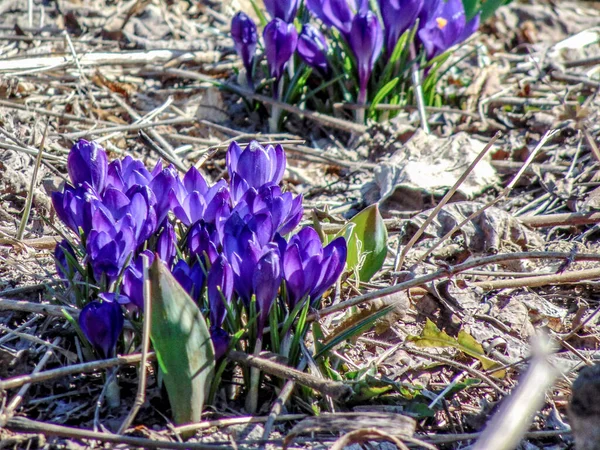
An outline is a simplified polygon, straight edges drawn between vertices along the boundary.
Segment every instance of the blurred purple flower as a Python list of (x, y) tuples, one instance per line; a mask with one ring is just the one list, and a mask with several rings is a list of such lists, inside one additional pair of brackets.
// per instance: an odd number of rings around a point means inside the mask
[(249, 16), (242, 12), (238, 12), (232, 19), (231, 28), (231, 32), (238, 55), (242, 58), (243, 63), (246, 70), (246, 74), (249, 86), (253, 87), (252, 78), (253, 61), (258, 39), (258, 35), (256, 25)]
[[(278, 81), (283, 74), (285, 66), (296, 50), (298, 39), (298, 34), (293, 24), (289, 24), (278, 18), (276, 18), (266, 25), (263, 32), (263, 36), (267, 61), (270, 71), (270, 75)], [(273, 93), (276, 94), (276, 88)]]
[(311, 303), (319, 299), (327, 289), (331, 287), (342, 273), (345, 265), (347, 252), (346, 241), (341, 237), (336, 239), (323, 248), (318, 234), (313, 228), (305, 227), (297, 234), (293, 236), (287, 244), (283, 257), (283, 269), (289, 308), (293, 309), (297, 303), (307, 296), (310, 296)]
[(226, 311), (225, 302), (230, 303), (232, 298), (234, 285), (232, 268), (224, 256), (220, 255), (214, 262), (208, 273), (207, 280), (207, 293), (209, 305), (209, 313), (210, 323), (212, 327), (220, 327), (222, 324), (226, 315)]
[(358, 13), (365, 14), (368, 10), (369, 3), (368, 0), (306, 0), (306, 5), (308, 9), (328, 27), (336, 27), (346, 38), (351, 30), (353, 17)]
[(82, 309), (78, 320), (80, 328), (90, 343), (102, 358), (109, 358), (116, 356), (116, 345), (124, 324), (124, 319), (121, 308), (118, 302), (114, 301), (91, 301)]
[(370, 76), (383, 45), (383, 33), (377, 16), (373, 12), (369, 11), (364, 14), (357, 14), (353, 19), (350, 33), (348, 37), (348, 42), (354, 54), (358, 70), (359, 84), (359, 94), (357, 99), (359, 104), (364, 104), (366, 100), (367, 87)]
[(327, 55), (328, 48), (326, 40), (320, 31), (309, 23), (303, 25), (303, 27), (298, 39), (297, 52), (306, 63), (310, 66), (321, 71), (323, 74), (327, 74), (329, 70), (328, 66)]
[(413, 26), (424, 4), (424, 0), (379, 0), (379, 7), (383, 21), (387, 54), (391, 55), (399, 39), (403, 33)]
[(72, 147), (67, 160), (67, 167), (70, 178), (75, 187), (87, 182), (98, 194), (102, 194), (106, 182), (108, 166), (108, 160), (104, 149), (95, 142), (91, 142), (81, 139)]
[(427, 58), (431, 59), (443, 53), (451, 47), (462, 42), (477, 30), (479, 26), (479, 14), (468, 22), (466, 20), (464, 6), (461, 0), (448, 0), (447, 2), (441, 3), (437, 9), (429, 18), (429, 19), (419, 31), (418, 36), (426, 50)]
[(278, 18), (288, 23), (293, 23), (299, 4), (299, 0), (264, 0), (265, 7), (273, 19)]
[(237, 202), (240, 199), (247, 189), (252, 187), (257, 189), (265, 184), (270, 183), (279, 184), (283, 178), (286, 166), (286, 156), (282, 146), (278, 144), (274, 147), (271, 145), (263, 146), (256, 141), (251, 141), (243, 150), (234, 140), (229, 147), (226, 156), (227, 167), (231, 178), (231, 193), (233, 200)]

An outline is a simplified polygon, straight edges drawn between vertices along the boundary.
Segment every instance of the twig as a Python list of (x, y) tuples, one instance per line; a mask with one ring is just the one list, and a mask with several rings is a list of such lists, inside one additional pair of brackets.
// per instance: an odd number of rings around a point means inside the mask
[(600, 278), (600, 268), (589, 269), (552, 274), (540, 276), (535, 276), (512, 279), (485, 281), (475, 282), (473, 284), (485, 290), (493, 290), (510, 288), (529, 287), (538, 287), (547, 285), (551, 285), (571, 283), (580, 281)]
[(446, 204), (455, 193), (460, 186), (469, 175), (475, 167), (488, 152), (501, 135), (499, 131), (488, 143), (477, 156), (442, 199), (436, 207), (432, 211), (424, 222), (400, 253), (395, 265), (395, 271), (397, 271), (403, 266), (406, 255), (421, 236), (429, 224), (431, 224), (439, 212)]
[(432, 359), (460, 369), (468, 373), (477, 378), (480, 378), (486, 382), (492, 388), (502, 395), (506, 395), (509, 394), (490, 377), (481, 371), (451, 359), (438, 355), (419, 350), (408, 346), (402, 346), (403, 350), (409, 353), (426, 358)]
[[(427, 117), (421, 81), (421, 73), (419, 64), (415, 63), (411, 65), (411, 78), (415, 96), (417, 103), (417, 107), (420, 119), (420, 125), (424, 132), (428, 134), (430, 132)], [(416, 60), (416, 50), (414, 41), (411, 41), (409, 45), (410, 56), (412, 60)]]
[(567, 252), (514, 252), (516, 253), (500, 254), (473, 259), (457, 265), (448, 267), (398, 284), (364, 294), (322, 309), (317, 312), (307, 316), (307, 321), (314, 321), (326, 316), (388, 295), (422, 285), (438, 279), (449, 278), (461, 272), (480, 266), (513, 260), (528, 259), (572, 259), (577, 260), (600, 261), (600, 254), (574, 254)]
[[(4, 427), (13, 415), (21, 403), (24, 397), (31, 386), (32, 383), (22, 384), (20, 389), (0, 415), (0, 427)], [(42, 358), (33, 370), (32, 375), (40, 373), (47, 363), (53, 354), (53, 349), (49, 347)], [(63, 338), (58, 337), (52, 342), (52, 346), (58, 346)]]
[(44, 132), (37, 157), (36, 158), (29, 190), (20, 224), (16, 236), (16, 240), (21, 241), (30, 215), (38, 173), (42, 160), (46, 138), (47, 138), (49, 126), (49, 122), (46, 122), (46, 126)]
[[(125, 365), (132, 365), (139, 364), (142, 358), (142, 354), (132, 354), (114, 358), (68, 366), (41, 372), (18, 376), (4, 380), (0, 380), (0, 391), (16, 388), (27, 384), (31, 384), (43, 382), (63, 377), (74, 374), (79, 374), (93, 372), (116, 366)], [(154, 360), (156, 356), (154, 352), (148, 353), (148, 360)]]
[(149, 439), (106, 433), (96, 432), (89, 430), (44, 423), (20, 417), (16, 417), (9, 420), (5, 427), (9, 429), (40, 433), (47, 436), (59, 436), (72, 438), (86, 441), (93, 440), (104, 442), (110, 442), (128, 446), (131, 448), (156, 448), (175, 449), (214, 450), (237, 450), (231, 446), (215, 445), (192, 442), (175, 442), (163, 440)]
[(145, 400), (147, 365), (148, 360), (151, 320), (151, 305), (150, 282), (148, 271), (148, 256), (142, 255), (143, 265), (143, 277), (144, 283), (143, 287), (144, 309), (141, 356), (141, 360), (139, 368), (139, 377), (137, 394), (132, 408), (128, 415), (119, 428), (118, 434), (123, 434), (130, 426)]
[(228, 353), (227, 358), (233, 361), (249, 366), (257, 368), (266, 373), (284, 379), (290, 379), (302, 385), (318, 391), (324, 395), (328, 395), (337, 400), (343, 400), (349, 397), (352, 393), (352, 388), (344, 383), (320, 379), (314, 376), (263, 358), (237, 351), (232, 351)]
[[(273, 99), (267, 96), (258, 94), (233, 84), (227, 84), (224, 88), (232, 91), (241, 96), (255, 100), (265, 104), (274, 105), (281, 109), (296, 115), (305, 117), (329, 127), (352, 133), (361, 134), (367, 130), (366, 126), (337, 118), (324, 114), (299, 108)], [(167, 69), (165, 72), (177, 77), (193, 79), (208, 82), (212, 84), (221, 85), (220, 83), (210, 77), (203, 74), (186, 70), (176, 69)]]
[[(214, 427), (225, 427), (233, 425), (243, 424), (260, 423), (267, 422), (271, 416), (249, 416), (245, 417), (226, 418), (201, 422), (175, 427), (174, 428), (162, 431), (161, 434), (169, 434), (173, 432), (183, 434), (187, 432), (207, 429)], [(304, 414), (284, 414), (276, 417), (274, 421), (291, 421), (304, 419), (308, 416)]]
[(524, 164), (511, 181), (502, 191), (498, 196), (478, 210), (471, 214), (460, 223), (456, 225), (433, 245), (422, 255), (417, 259), (416, 264), (425, 260), (436, 249), (445, 241), (453, 235), (465, 225), (508, 196), (514, 187), (526, 170), (528, 165), (533, 161), (537, 154), (549, 139), (556, 134), (559, 130), (550, 130), (545, 133), (529, 156)]
[(73, 140), (84, 137), (95, 136), (102, 134), (106, 134), (118, 132), (122, 132), (135, 131), (143, 129), (169, 125), (174, 125), (191, 124), (198, 120), (194, 118), (184, 117), (175, 118), (152, 122), (147, 121), (134, 123), (129, 125), (125, 125), (103, 128), (85, 130), (61, 135), (63, 138)]

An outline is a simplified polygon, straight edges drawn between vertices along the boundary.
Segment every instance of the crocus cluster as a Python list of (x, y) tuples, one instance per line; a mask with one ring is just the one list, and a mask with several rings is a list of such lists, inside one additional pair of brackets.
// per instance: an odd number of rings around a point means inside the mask
[[(416, 57), (422, 56), (426, 60), (431, 60), (445, 52), (451, 47), (462, 42), (479, 27), (479, 14), (467, 21), (462, 0), (377, 0), (378, 11), (370, 10), (375, 5), (367, 0), (306, 0), (305, 5), (319, 27), (305, 21), (311, 17), (304, 13), (296, 17), (300, 0), (269, 0), (264, 3), (268, 14), (272, 19), (264, 28), (263, 35), (265, 54), (270, 75), (275, 80), (273, 92), (277, 97), (277, 89), (286, 67), (294, 61), (293, 54), (297, 53), (301, 60), (323, 77), (329, 75), (334, 67), (345, 67), (343, 61), (345, 53), (349, 49), (354, 62), (356, 85), (356, 101), (361, 104), (366, 103), (369, 85), (381, 87), (378, 79), (371, 83), (371, 76), (376, 64), (381, 63), (381, 70), (389, 61), (403, 33), (412, 31), (413, 41), (408, 45), (414, 45)], [(241, 11), (233, 19), (231, 29), (236, 48), (243, 61), (251, 85), (258, 34), (256, 24)], [(329, 53), (329, 45), (320, 29), (325, 31), (332, 41), (336, 50)], [(303, 22), (300, 35), (294, 23), (295, 18)]]
[(71, 148), (67, 164), (71, 183), (51, 196), (58, 217), (73, 233), (72, 238), (57, 245), (55, 253), (58, 273), (74, 291), (85, 285), (84, 305), (79, 318), (80, 328), (100, 357), (113, 357), (125, 314), (135, 317), (143, 313), (143, 272), (144, 257), (150, 262), (159, 257), (170, 269), (173, 275), (206, 314), (217, 356), (222, 356), (227, 349), (230, 335), (238, 331), (225, 322), (228, 310), (245, 311), (248, 318), (255, 311), (257, 335), (261, 335), (273, 304), (277, 302), (289, 312), (301, 301), (315, 302), (335, 283), (344, 269), (346, 257), (346, 241), (340, 237), (324, 247), (315, 231), (308, 227), (293, 235), (303, 215), (302, 198), (280, 188), (286, 165), (286, 156), (282, 146), (263, 146), (254, 140), (243, 148), (235, 142), (230, 145), (226, 157), (229, 181), (222, 180), (210, 185), (199, 171), (192, 166), (182, 178), (173, 166), (163, 167), (160, 161), (151, 172), (139, 161), (128, 156), (109, 163), (105, 150), (95, 143), (81, 140)]

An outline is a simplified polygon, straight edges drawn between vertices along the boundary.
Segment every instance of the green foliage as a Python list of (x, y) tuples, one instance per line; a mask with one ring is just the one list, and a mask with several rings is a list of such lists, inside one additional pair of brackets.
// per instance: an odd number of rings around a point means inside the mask
[(200, 420), (203, 407), (209, 393), (210, 384), (214, 371), (215, 360), (213, 346), (205, 320), (198, 307), (159, 258), (156, 258), (149, 271), (151, 287), (151, 338), (168, 393), (175, 424), (182, 424), (196, 422)]
[(480, 21), (483, 22), (492, 17), (498, 8), (504, 5), (508, 4), (513, 0), (463, 0), (464, 7), (467, 20), (471, 20), (478, 12), (481, 12)]
[[(410, 336), (406, 339), (412, 342), (419, 347), (440, 348), (445, 348), (452, 347), (480, 361), (484, 369), (488, 370), (496, 368), (499, 364), (486, 356), (481, 345), (469, 334), (463, 330), (459, 332), (457, 338), (453, 338), (439, 328), (432, 322), (428, 318), (421, 336)], [(500, 370), (491, 375), (500, 379), (505, 376), (505, 371)]]
[(387, 252), (387, 230), (383, 219), (379, 211), (377, 203), (366, 208), (351, 219), (345, 227), (340, 231), (339, 235), (347, 236), (348, 253), (347, 258), (347, 270), (357, 272), (359, 281), (369, 281), (377, 271), (381, 269), (385, 260)]

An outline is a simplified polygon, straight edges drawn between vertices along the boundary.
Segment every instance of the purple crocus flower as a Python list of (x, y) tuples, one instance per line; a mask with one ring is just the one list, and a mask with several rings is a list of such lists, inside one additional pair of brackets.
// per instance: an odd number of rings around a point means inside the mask
[(220, 244), (219, 234), (215, 225), (204, 221), (203, 219), (191, 226), (187, 235), (187, 246), (191, 257), (199, 259), (206, 269), (208, 267), (218, 258), (218, 248)]
[(282, 278), (279, 252), (277, 248), (269, 248), (262, 256), (259, 260), (251, 273), (242, 274), (242, 276), (248, 277), (252, 276), (252, 285), (258, 311), (257, 329), (258, 333), (258, 337), (262, 337), (263, 329), (267, 322), (270, 310), (277, 296)]
[(149, 186), (154, 193), (157, 200), (156, 208), (157, 223), (162, 224), (169, 212), (173, 207), (177, 205), (177, 199), (182, 199), (186, 197), (186, 192), (184, 186), (179, 177), (176, 168), (172, 165), (163, 169), (155, 175)]
[[(275, 18), (265, 26), (263, 33), (267, 61), (270, 71), (270, 75), (278, 82), (283, 74), (284, 68), (296, 49), (298, 40), (298, 34), (293, 24), (289, 24), (279, 18)], [(276, 89), (274, 89), (274, 95), (278, 94)]]
[(211, 338), (213, 345), (215, 353), (215, 359), (217, 361), (223, 357), (228, 349), (230, 338), (229, 334), (223, 329), (219, 327), (211, 327), (210, 330)]
[(209, 314), (210, 322), (212, 327), (220, 327), (222, 324), (226, 315), (226, 311), (225, 302), (230, 303), (232, 298), (234, 285), (232, 268), (224, 256), (220, 255), (214, 262), (208, 273), (207, 280), (207, 293), (209, 305)]
[(66, 280), (70, 279), (73, 274), (67, 259), (67, 254), (69, 254), (73, 259), (77, 259), (75, 253), (69, 242), (65, 239), (58, 243), (55, 248), (54, 255), (56, 267), (57, 272), (61, 279)]
[(80, 234), (80, 228), (86, 236), (93, 226), (92, 221), (92, 216), (96, 210), (108, 211), (99, 198), (92, 187), (87, 182), (75, 188), (69, 185), (65, 185), (63, 192), (52, 192), (52, 202), (56, 212), (60, 220), (78, 235)]
[(282, 146), (278, 144), (274, 147), (270, 145), (263, 146), (256, 141), (251, 141), (244, 150), (235, 142), (230, 143), (226, 156), (227, 167), (231, 177), (231, 194), (234, 201), (238, 201), (248, 188), (252, 187), (258, 189), (263, 185), (269, 183), (279, 184), (284, 175), (286, 164), (286, 156)]
[(80, 328), (90, 343), (102, 358), (107, 358), (114, 357), (116, 353), (116, 345), (124, 324), (124, 319), (121, 308), (118, 302), (114, 301), (91, 301), (82, 309), (78, 320)]
[(166, 221), (158, 237), (156, 244), (156, 252), (162, 262), (163, 261), (170, 268), (177, 253), (177, 244), (176, 246), (177, 238), (174, 228), (169, 221)]
[(200, 299), (206, 276), (202, 267), (199, 262), (195, 262), (191, 267), (183, 260), (179, 260), (172, 269), (172, 273), (175, 278), (188, 293), (193, 300), (197, 301)]
[(81, 139), (72, 147), (67, 160), (67, 168), (72, 183), (77, 186), (87, 182), (99, 195), (103, 192), (106, 182), (108, 166), (108, 160), (104, 149), (95, 142), (91, 142)]
[(130, 299), (131, 303), (143, 311), (144, 304), (143, 291), (143, 262), (142, 255), (145, 255), (148, 259), (149, 266), (154, 262), (154, 253), (149, 250), (146, 250), (137, 256), (133, 262), (126, 267), (124, 271), (122, 293)]
[(379, 7), (383, 21), (386, 47), (388, 55), (391, 55), (401, 35), (411, 27), (413, 26), (423, 7), (424, 0), (379, 0)]
[(373, 12), (369, 11), (364, 14), (357, 14), (353, 19), (350, 33), (348, 37), (348, 42), (354, 54), (358, 70), (359, 84), (359, 88), (358, 103), (363, 105), (366, 101), (367, 87), (372, 70), (383, 46), (383, 33), (377, 16)]
[(253, 61), (258, 39), (257, 27), (249, 16), (242, 12), (238, 12), (232, 19), (231, 28), (231, 32), (235, 45), (237, 53), (242, 59), (244, 65), (249, 86), (253, 87), (252, 78)]
[(342, 237), (335, 239), (323, 249), (318, 233), (313, 229), (308, 226), (293, 236), (287, 244), (283, 256), (283, 269), (289, 308), (293, 309), (297, 303), (309, 295), (311, 302), (318, 300), (326, 290), (330, 288), (342, 273), (345, 265), (347, 252), (346, 242)]
[(299, 4), (299, 0), (264, 0), (265, 7), (273, 19), (278, 18), (286, 22), (290, 23), (294, 21)]
[(115, 222), (111, 216), (98, 209), (94, 214), (92, 220), (94, 227), (87, 236), (86, 249), (88, 255), (91, 263), (95, 278), (98, 282), (102, 279), (102, 275), (105, 274), (109, 282), (115, 281), (129, 258), (130, 258), (136, 246), (135, 234), (133, 220), (130, 215), (125, 216), (122, 221)]
[(279, 232), (282, 236), (290, 233), (301, 221), (303, 213), (302, 200), (302, 196), (297, 196), (294, 198), (290, 192), (282, 193), (278, 185), (272, 183), (268, 183), (257, 189), (250, 188), (246, 191), (233, 211), (237, 212), (242, 218), (264, 214), (268, 215), (272, 222), (272, 233)]
[(451, 47), (462, 42), (477, 30), (479, 23), (479, 13), (467, 23), (463, 4), (461, 0), (448, 0), (447, 2), (441, 3), (437, 9), (429, 18), (429, 19), (419, 31), (418, 36), (424, 47), (429, 60), (443, 53)]
[(298, 39), (297, 52), (306, 63), (310, 66), (321, 71), (324, 75), (328, 73), (327, 51), (328, 49), (327, 43), (324, 37), (320, 31), (309, 23), (303, 25), (303, 27)]
[(368, 11), (368, 0), (306, 0), (307, 8), (328, 27), (336, 27), (346, 38), (351, 30), (353, 18), (357, 13), (364, 14)]
[(146, 168), (142, 161), (135, 159), (128, 155), (121, 160), (117, 159), (108, 164), (106, 187), (112, 187), (124, 192), (133, 186), (142, 185), (144, 186), (149, 184), (153, 177), (151, 173)]

